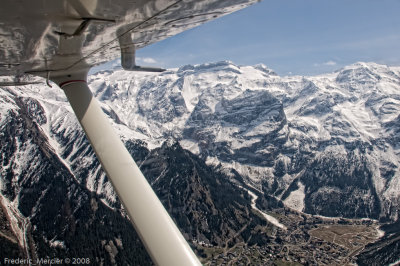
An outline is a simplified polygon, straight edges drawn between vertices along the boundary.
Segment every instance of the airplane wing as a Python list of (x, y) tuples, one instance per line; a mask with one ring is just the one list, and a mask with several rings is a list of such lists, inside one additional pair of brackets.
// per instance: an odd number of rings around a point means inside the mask
[(133, 46), (138, 49), (161, 40), (208, 21), (222, 16), (253, 4), (256, 0), (112, 0), (19, 0), (2, 0), (0, 12), (0, 75), (23, 75), (27, 73), (41, 73), (58, 71), (80, 67), (94, 66), (112, 60), (121, 56), (121, 46)]
[(200, 265), (200, 263), (119, 138), (114, 131), (88, 87), (86, 82), (88, 69), (93, 66), (121, 57), (122, 66), (127, 70), (162, 71), (159, 69), (138, 67), (135, 63), (135, 51), (143, 47), (208, 21), (248, 6), (258, 0), (39, 0), (2, 0), (0, 12), (0, 76), (16, 76), (17, 82), (0, 82), (0, 85), (10, 86), (26, 84), (18, 78), (28, 74), (44, 77), (57, 83), (64, 91), (101, 164), (125, 208), (134, 226), (153, 261), (159, 265)]

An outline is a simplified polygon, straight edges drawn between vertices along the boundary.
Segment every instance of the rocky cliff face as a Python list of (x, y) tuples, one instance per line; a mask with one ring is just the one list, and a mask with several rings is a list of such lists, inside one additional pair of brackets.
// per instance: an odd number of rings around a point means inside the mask
[(171, 137), (179, 141), (183, 147), (200, 156), (210, 165), (223, 167), (227, 173), (238, 172), (248, 183), (281, 200), (289, 207), (310, 213), (328, 216), (340, 216), (352, 218), (366, 217), (385, 220), (397, 220), (399, 205), (399, 148), (397, 141), (399, 137), (400, 89), (400, 75), (398, 69), (372, 63), (357, 63), (330, 74), (313, 77), (280, 77), (264, 66), (240, 67), (228, 62), (221, 62), (194, 66), (190, 65), (158, 75), (138, 75), (124, 74), (120, 71), (99, 73), (91, 77), (92, 85), (98, 96), (119, 115), (119, 120), (136, 132), (140, 132), (147, 143), (158, 146), (167, 138)]
[[(34, 261), (38, 258), (55, 257), (63, 258), (76, 256), (80, 257), (85, 254), (96, 264), (134, 263), (139, 264), (150, 260), (132, 228), (130, 222), (119, 213), (117, 209), (112, 209), (102, 202), (100, 198), (77, 179), (75, 174), (64, 160), (45, 131), (49, 115), (39, 101), (23, 94), (19, 95), (13, 91), (2, 90), (2, 101), (13, 104), (11, 108), (2, 113), (1, 163), (2, 167), (1, 188), (2, 217), (11, 224), (7, 230), (2, 231), (2, 237), (6, 231), (6, 237), (1, 239), (2, 243), (9, 242), (6, 246), (12, 250), (2, 249), (1, 254), (3, 258), (9, 258), (20, 249), (19, 254)], [(65, 139), (75, 138), (75, 141), (81, 141), (83, 146), (90, 150), (88, 143), (81, 133), (81, 140), (73, 134)], [(129, 248), (138, 256), (128, 256)], [(99, 256), (99, 254), (109, 254), (109, 256)], [(88, 155), (93, 156), (91, 150)], [(13, 247), (16, 243), (19, 248)]]
[[(2, 112), (1, 163), (2, 167), (1, 186), (1, 239), (3, 248), (0, 255), (8, 258), (13, 255), (32, 259), (50, 257), (81, 257), (90, 258), (92, 263), (105, 265), (118, 264), (140, 265), (151, 264), (150, 260), (99, 165), (88, 142), (75, 122), (65, 115), (59, 117), (56, 113), (48, 112), (46, 103), (25, 94), (6, 89), (2, 91), (2, 103), (8, 103), (10, 108)], [(238, 242), (248, 241), (251, 236), (255, 235), (254, 226), (267, 225), (267, 222), (251, 211), (249, 194), (232, 182), (221, 172), (206, 165), (200, 158), (185, 150), (176, 142), (169, 140), (157, 149), (149, 150), (144, 142), (129, 138), (125, 144), (138, 163), (159, 197), (182, 231), (189, 242), (200, 245), (228, 247)], [(268, 242), (268, 236), (255, 237), (248, 243)], [(54, 114), (57, 118), (53, 124), (47, 124)]]
[[(240, 67), (227, 61), (194, 66), (186, 66), (157, 75), (125, 72), (120, 70), (100, 72), (90, 77), (89, 83), (103, 109), (164, 204), (190, 243), (226, 247), (239, 242), (266, 243), (275, 237), (277, 228), (266, 222), (251, 206), (251, 198), (245, 189), (250, 189), (260, 197), (257, 203), (265, 209), (285, 206), (306, 213), (349, 218), (372, 218), (390, 222), (398, 220), (400, 205), (400, 145), (400, 69), (369, 63), (358, 63), (331, 74), (314, 77), (280, 77), (263, 65)], [(1, 195), (3, 225), (0, 236), (14, 253), (35, 257), (52, 254), (56, 256), (89, 254), (98, 264), (138, 264), (149, 263), (149, 259), (131, 226), (111, 186), (102, 170), (60, 89), (34, 85), (0, 89)], [(266, 235), (257, 234), (256, 225), (270, 227)]]

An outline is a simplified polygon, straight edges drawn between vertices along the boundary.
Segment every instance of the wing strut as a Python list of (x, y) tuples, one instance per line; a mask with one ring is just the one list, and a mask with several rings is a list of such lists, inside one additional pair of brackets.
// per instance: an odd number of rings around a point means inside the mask
[(125, 208), (136, 230), (154, 263), (158, 265), (201, 265), (198, 259), (167, 212), (136, 164), (120, 139), (114, 131), (95, 98), (92, 94), (86, 82), (87, 78), (87, 69), (71, 76), (52, 78), (64, 91), (100, 162)]

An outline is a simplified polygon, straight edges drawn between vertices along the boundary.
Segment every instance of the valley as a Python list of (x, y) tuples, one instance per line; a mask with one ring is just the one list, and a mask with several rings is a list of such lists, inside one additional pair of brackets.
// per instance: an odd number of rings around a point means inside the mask
[(357, 256), (367, 245), (374, 242), (382, 236), (377, 221), (367, 220), (335, 219), (316, 217), (298, 213), (288, 209), (276, 209), (271, 214), (282, 219), (287, 229), (283, 230), (276, 228), (272, 229), (268, 226), (264, 227), (260, 226), (254, 229), (259, 234), (267, 234), (270, 238), (270, 243), (263, 245), (254, 245), (250, 246), (245, 243), (238, 243), (228, 248), (210, 247), (200, 247), (206, 256), (203, 260), (204, 265), (303, 265), (307, 263), (309, 265), (348, 265), (356, 262)]
[[(397, 262), (400, 255), (399, 234), (400, 192), (400, 69), (372, 63), (357, 63), (329, 74), (312, 77), (289, 76), (281, 77), (264, 65), (239, 66), (227, 61), (197, 65), (189, 65), (157, 74), (133, 73), (116, 69), (98, 72), (89, 77), (89, 85), (115, 129), (188, 242), (206, 265), (295, 265), (299, 264), (320, 265), (386, 265)], [(129, 221), (119, 200), (75, 118), (61, 89), (37, 85), (28, 85), (0, 89), (0, 190), (3, 206), (0, 213), (1, 255), (32, 257), (87, 257), (99, 265), (151, 265), (151, 261)]]

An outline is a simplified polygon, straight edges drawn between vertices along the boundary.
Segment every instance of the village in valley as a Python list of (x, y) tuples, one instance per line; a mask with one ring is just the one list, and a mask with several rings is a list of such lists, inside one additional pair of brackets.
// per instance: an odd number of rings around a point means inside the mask
[(379, 229), (379, 222), (369, 219), (357, 219), (331, 218), (320, 216), (315, 216), (297, 212), (287, 208), (281, 208), (268, 213), (285, 225), (286, 229), (271, 226), (255, 228), (261, 234), (269, 234), (271, 242), (264, 245), (257, 245), (249, 246), (245, 243), (228, 244), (226, 247), (216, 247), (211, 245), (199, 244), (205, 255), (202, 261), (205, 265), (302, 265), (306, 264), (311, 265), (347, 265), (355, 262), (356, 256), (366, 245), (375, 241), (384, 234)]

